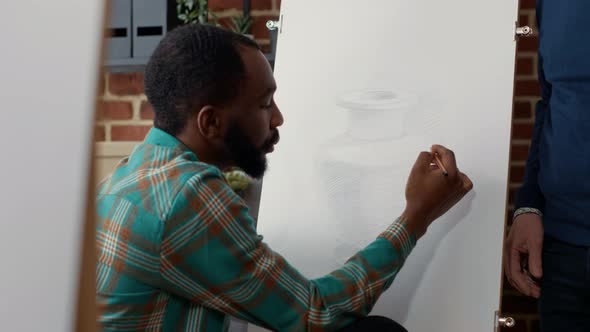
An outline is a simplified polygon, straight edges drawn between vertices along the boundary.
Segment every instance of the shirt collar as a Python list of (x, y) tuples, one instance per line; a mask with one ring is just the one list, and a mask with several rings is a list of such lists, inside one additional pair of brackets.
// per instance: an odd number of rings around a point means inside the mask
[(192, 152), (188, 147), (175, 137), (160, 129), (156, 128), (151, 128), (146, 137), (144, 141), (145, 144), (153, 145), (171, 148), (183, 150)]

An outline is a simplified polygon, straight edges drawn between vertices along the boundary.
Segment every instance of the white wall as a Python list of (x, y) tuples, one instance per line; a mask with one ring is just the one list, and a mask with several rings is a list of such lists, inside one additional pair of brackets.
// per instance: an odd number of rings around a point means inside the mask
[(0, 1), (0, 112), (2, 123), (0, 134), (0, 150), (2, 154), (0, 166), (0, 211), (1, 215), (0, 248), (0, 331), (69, 331), (72, 326), (78, 275), (80, 244), (86, 190), (96, 79), (104, 2), (98, 0)]

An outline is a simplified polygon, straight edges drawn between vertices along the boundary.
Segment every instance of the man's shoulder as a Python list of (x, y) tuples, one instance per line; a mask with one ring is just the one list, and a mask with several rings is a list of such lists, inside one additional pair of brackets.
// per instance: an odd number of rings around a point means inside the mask
[(99, 202), (109, 197), (111, 201), (115, 197), (119, 200), (124, 200), (138, 207), (142, 210), (159, 218), (164, 219), (169, 212), (177, 196), (188, 187), (197, 187), (201, 184), (223, 181), (223, 173), (216, 166), (198, 161), (191, 153), (182, 153), (174, 157), (166, 160), (149, 159), (145, 160), (138, 165), (133, 165), (133, 155), (130, 159), (126, 169), (117, 169), (108, 180), (100, 185), (98, 197)]

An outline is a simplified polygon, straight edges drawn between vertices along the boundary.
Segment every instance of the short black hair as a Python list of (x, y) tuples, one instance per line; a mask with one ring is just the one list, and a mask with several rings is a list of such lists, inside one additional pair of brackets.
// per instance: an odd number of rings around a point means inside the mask
[(192, 110), (198, 109), (206, 105), (219, 105), (229, 102), (237, 96), (240, 80), (244, 77), (245, 71), (244, 65), (237, 46), (251, 47), (260, 50), (259, 45), (248, 37), (210, 25), (200, 24), (188, 24), (174, 29), (166, 34), (154, 51), (145, 69), (145, 93), (154, 110), (154, 126), (172, 135), (177, 135), (185, 128), (186, 121)]

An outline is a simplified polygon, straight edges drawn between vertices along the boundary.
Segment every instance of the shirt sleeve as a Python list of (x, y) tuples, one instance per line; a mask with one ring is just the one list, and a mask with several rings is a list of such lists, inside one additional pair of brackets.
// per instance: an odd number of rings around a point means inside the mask
[(288, 331), (329, 331), (340, 328), (369, 313), (380, 295), (389, 287), (416, 243), (415, 236), (408, 233), (403, 220), (397, 220), (370, 244), (351, 258), (340, 268), (321, 278), (310, 280), (303, 276), (280, 255), (267, 246), (256, 232), (254, 222), (241, 198), (235, 194), (222, 177), (220, 172), (191, 178), (175, 199), (172, 210), (166, 220), (161, 249), (161, 273), (167, 290), (201, 305), (273, 330)]

